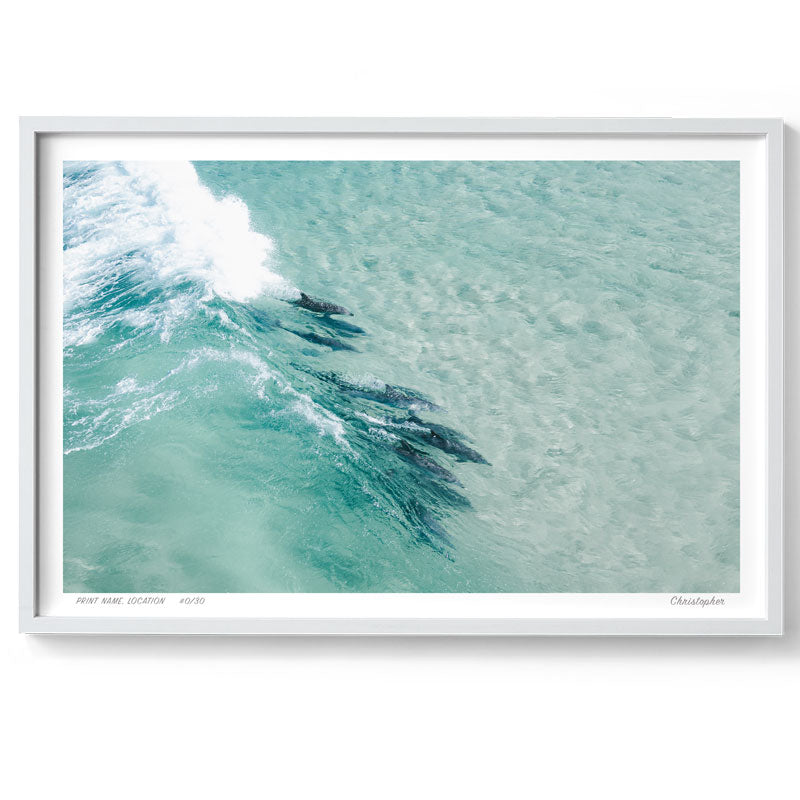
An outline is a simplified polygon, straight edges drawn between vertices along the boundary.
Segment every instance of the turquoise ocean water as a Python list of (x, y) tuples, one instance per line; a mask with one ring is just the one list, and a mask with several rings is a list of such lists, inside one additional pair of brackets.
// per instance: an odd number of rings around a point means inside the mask
[[(736, 162), (325, 162), (67, 163), (64, 169), (64, 589), (73, 592), (580, 592), (737, 591), (739, 582), (739, 170)], [(302, 292), (349, 308), (353, 316), (324, 314), (298, 304)]]

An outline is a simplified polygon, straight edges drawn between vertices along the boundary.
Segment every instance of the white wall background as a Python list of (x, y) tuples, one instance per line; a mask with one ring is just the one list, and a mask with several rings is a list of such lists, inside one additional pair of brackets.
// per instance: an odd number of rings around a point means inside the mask
[[(5, 7), (0, 42), (2, 175), (0, 183), (3, 289), (0, 295), (2, 526), (0, 561), (0, 793), (9, 798), (401, 797), (684, 798), (796, 797), (800, 781), (795, 764), (800, 712), (800, 651), (797, 522), (800, 324), (794, 312), (798, 302), (798, 158), (800, 154), (800, 69), (797, 56), (798, 13), (794, 2), (566, 2), (370, 2), (198, 3), (143, 0), (132, 3), (34, 1)], [(35, 638), (16, 634), (17, 260), (17, 115), (315, 115), (783, 116), (787, 123), (787, 462), (786, 466), (787, 636), (768, 640), (270, 640)]]

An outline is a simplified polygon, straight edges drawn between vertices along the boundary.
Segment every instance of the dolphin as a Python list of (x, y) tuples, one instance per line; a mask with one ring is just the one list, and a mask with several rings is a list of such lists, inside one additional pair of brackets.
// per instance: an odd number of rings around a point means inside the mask
[(349, 316), (353, 316), (352, 312), (342, 306), (323, 300), (311, 297), (304, 292), (300, 292), (300, 299), (289, 301), (293, 304), (310, 311), (327, 315), (334, 314)]
[(384, 396), (384, 402), (400, 407), (417, 410), (425, 410), (433, 412), (440, 412), (445, 410), (420, 394), (401, 386), (386, 384), (383, 394)]
[(323, 336), (312, 332), (306, 332), (300, 331), (290, 328), (284, 326), (284, 330), (291, 332), (297, 336), (315, 344), (328, 347), (334, 350), (358, 351), (356, 348), (335, 338)]
[(436, 477), (448, 483), (452, 483), (461, 486), (461, 484), (453, 473), (443, 467), (420, 451), (413, 447), (405, 440), (401, 440), (399, 444), (395, 449), (401, 458), (430, 473)]
[(412, 390), (405, 387), (388, 384), (380, 384), (376, 386), (365, 386), (353, 383), (331, 373), (328, 378), (341, 390), (353, 396), (371, 400), (392, 407), (413, 410), (425, 410), (433, 412), (440, 412), (445, 410)]
[(422, 430), (415, 430), (414, 434), (428, 444), (454, 456), (460, 461), (469, 461), (481, 464), (490, 464), (487, 460), (478, 452), (464, 443), (463, 438), (459, 433), (447, 427), (425, 422), (412, 414), (408, 421)]
[(366, 331), (362, 328), (345, 321), (325, 315), (321, 318), (317, 318), (317, 324), (327, 327), (348, 336), (359, 335), (365, 335)]

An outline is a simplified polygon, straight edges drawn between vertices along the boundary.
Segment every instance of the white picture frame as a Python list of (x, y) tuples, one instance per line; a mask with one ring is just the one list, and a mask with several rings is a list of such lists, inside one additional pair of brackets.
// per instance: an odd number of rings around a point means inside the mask
[[(27, 633), (172, 634), (517, 635), (779, 635), (782, 631), (783, 445), (783, 122), (777, 119), (703, 119), (273, 118), (85, 118), (27, 117), (20, 122), (21, 305), (20, 356), (20, 631)], [(622, 150), (647, 142), (694, 142), (710, 146), (725, 139), (753, 144), (752, 176), (761, 200), (751, 209), (752, 222), (761, 232), (754, 241), (759, 263), (750, 276), (758, 305), (757, 323), (751, 347), (760, 378), (753, 390), (762, 413), (746, 419), (750, 412), (743, 405), (742, 424), (753, 425), (748, 442), (758, 453), (756, 473), (749, 479), (763, 488), (751, 513), (759, 526), (757, 579), (748, 612), (725, 611), (705, 596), (686, 596), (685, 603), (666, 596), (642, 607), (636, 594), (597, 604), (598, 614), (541, 610), (526, 617), (523, 599), (515, 606), (494, 596), (472, 596), (470, 609), (444, 614), (455, 605), (437, 604), (435, 598), (417, 594), (415, 601), (383, 613), (359, 613), (368, 595), (357, 596), (330, 615), (315, 613), (315, 607), (292, 612), (276, 602), (276, 613), (263, 613), (264, 603), (256, 613), (226, 613), (225, 603), (205, 613), (172, 606), (168, 613), (145, 613), (134, 602), (112, 613), (71, 613), (63, 602), (55, 612), (44, 605), (43, 565), (52, 547), (43, 530), (57, 511), (43, 476), (53, 455), (43, 446), (43, 415), (55, 397), (42, 366), (44, 331), (60, 324), (45, 301), (50, 275), (43, 272), (48, 203), (42, 200), (49, 142), (81, 139), (100, 143), (107, 137), (222, 139), (350, 139), (363, 142), (410, 137), (461, 142), (493, 139), (501, 149), (504, 143), (577, 141), (616, 142)], [(591, 596), (583, 596), (581, 609), (591, 603)]]

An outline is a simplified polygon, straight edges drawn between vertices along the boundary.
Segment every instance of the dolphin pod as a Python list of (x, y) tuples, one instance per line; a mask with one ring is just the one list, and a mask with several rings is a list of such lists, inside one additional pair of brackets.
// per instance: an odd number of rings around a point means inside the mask
[[(378, 404), (405, 413), (402, 417), (386, 417), (379, 424), (390, 430), (393, 435), (383, 442), (387, 451), (410, 466), (411, 470), (404, 478), (414, 489), (414, 497), (401, 504), (404, 516), (418, 540), (450, 558), (446, 550), (454, 546), (444, 527), (442, 517), (446, 509), (468, 509), (472, 507), (468, 498), (455, 487), (464, 488), (456, 475), (429, 455), (431, 447), (450, 456), (457, 461), (489, 465), (488, 461), (465, 441), (467, 437), (452, 428), (425, 421), (416, 415), (422, 412), (441, 412), (445, 410), (417, 391), (403, 386), (379, 382), (369, 383), (355, 382), (335, 373), (309, 370), (315, 377), (332, 385), (344, 395)], [(300, 298), (289, 302), (299, 308), (318, 315), (314, 323), (335, 336), (288, 327), (277, 321), (273, 324), (311, 343), (337, 350), (356, 351), (354, 347), (334, 335), (347, 338), (366, 334), (363, 329), (332, 316), (354, 316), (344, 306), (300, 292)], [(387, 475), (394, 474), (394, 468), (387, 467)], [(256, 320), (263, 325), (267, 320)]]

